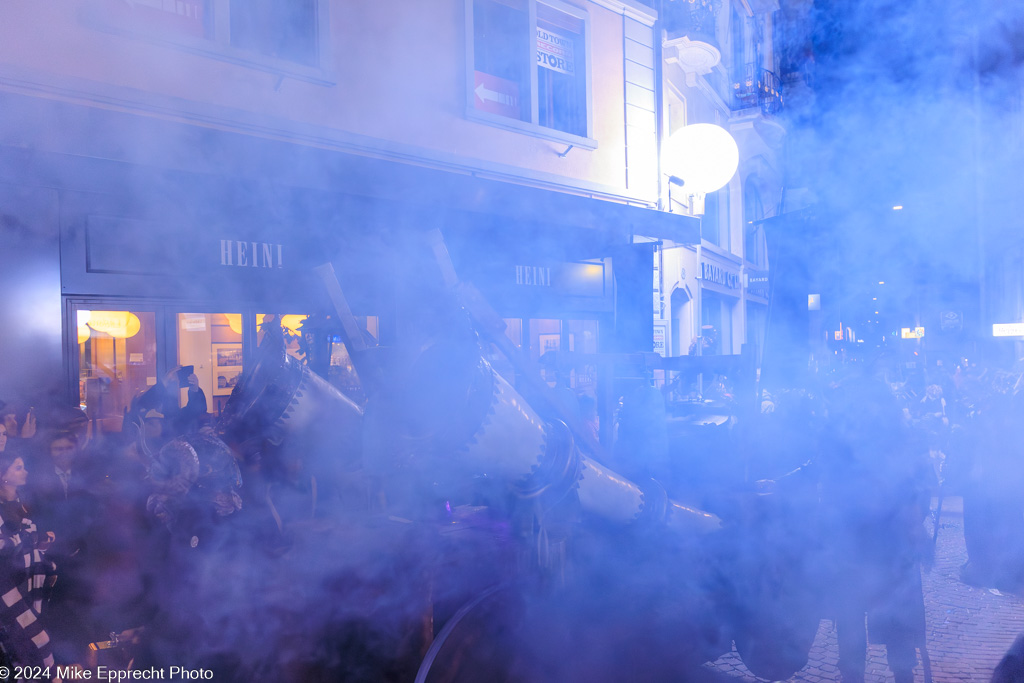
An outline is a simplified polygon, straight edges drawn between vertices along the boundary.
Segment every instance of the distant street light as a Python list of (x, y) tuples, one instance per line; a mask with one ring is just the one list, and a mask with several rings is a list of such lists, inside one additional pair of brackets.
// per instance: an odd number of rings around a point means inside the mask
[(684, 126), (670, 136), (666, 145), (666, 167), (670, 172), (674, 183), (682, 185), (685, 192), (692, 195), (714, 192), (725, 186), (732, 178), (738, 168), (739, 154), (736, 142), (724, 128), (713, 124), (699, 123)]

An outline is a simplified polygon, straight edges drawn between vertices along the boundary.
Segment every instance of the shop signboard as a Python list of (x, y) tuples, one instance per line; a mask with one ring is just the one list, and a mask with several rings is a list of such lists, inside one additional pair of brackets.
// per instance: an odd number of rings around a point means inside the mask
[(516, 82), (498, 77), (481, 71), (474, 71), (474, 102), (476, 110), (516, 119), (520, 118), (519, 86)]
[(1009, 337), (1024, 336), (1024, 322), (1020, 322), (1018, 323), (997, 323), (992, 325), (993, 329), (992, 333), (994, 337)]
[(925, 328), (920, 326), (912, 328), (907, 327), (901, 328), (901, 339), (919, 339), (925, 337)]
[(727, 290), (737, 290), (742, 286), (738, 272), (734, 271), (719, 264), (708, 261), (701, 261), (701, 278), (705, 284), (713, 284), (718, 286)]
[(944, 331), (958, 331), (962, 330), (963, 324), (963, 317), (962, 312), (956, 311), (942, 311), (940, 314), (940, 329)]
[(756, 297), (767, 300), (769, 295), (769, 283), (768, 272), (763, 270), (748, 269), (746, 273), (746, 287), (748, 296)]
[(550, 70), (569, 75), (574, 75), (574, 47), (572, 39), (565, 36), (537, 26), (537, 62), (539, 66)]
[(514, 264), (514, 282), (517, 287), (542, 288), (549, 288), (559, 295), (600, 297), (605, 294), (606, 278), (605, 263), (596, 261), (558, 263), (549, 266)]
[(653, 351), (663, 357), (667, 355), (666, 347), (667, 327), (665, 324), (655, 322), (653, 328)]

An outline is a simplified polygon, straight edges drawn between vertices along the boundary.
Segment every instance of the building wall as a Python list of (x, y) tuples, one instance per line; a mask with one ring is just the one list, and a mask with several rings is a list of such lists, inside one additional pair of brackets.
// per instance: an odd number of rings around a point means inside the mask
[[(647, 204), (657, 202), (657, 177), (646, 165), (654, 163), (653, 90), (644, 91), (645, 69), (651, 69), (654, 11), (632, 2), (573, 2), (589, 18), (592, 130), (593, 150), (578, 145), (565, 155), (568, 143), (493, 126), (467, 117), (466, 0), (381, 0), (373, 3), (333, 2), (326, 6), (321, 65), (308, 67), (231, 48), (218, 40), (189, 35), (160, 25), (144, 27), (123, 18), (128, 2), (5, 3), (0, 9), (0, 89), (89, 103), (95, 107), (125, 110), (145, 116), (181, 119), (201, 125), (392, 157), (472, 172), (482, 172)], [(174, 144), (174, 140), (146, 141), (137, 144)], [(627, 177), (627, 134), (631, 160)]]

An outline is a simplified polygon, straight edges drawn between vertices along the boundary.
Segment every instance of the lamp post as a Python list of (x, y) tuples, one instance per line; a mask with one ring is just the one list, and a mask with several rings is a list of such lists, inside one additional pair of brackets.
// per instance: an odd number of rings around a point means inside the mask
[[(698, 123), (682, 127), (670, 135), (666, 143), (665, 151), (666, 167), (670, 172), (669, 204), (671, 208), (671, 185), (681, 186), (689, 198), (690, 212), (695, 215), (704, 215), (704, 196), (708, 193), (717, 191), (729, 183), (738, 168), (739, 158), (738, 146), (732, 136), (722, 127), (708, 123)], [(693, 329), (702, 330), (703, 294), (700, 290), (696, 302)], [(699, 334), (695, 354), (702, 355), (704, 341)], [(703, 373), (699, 381), (699, 390), (703, 392)], [(700, 259), (700, 249), (698, 249), (698, 262)]]
[[(666, 165), (670, 172), (670, 183), (681, 186), (686, 193), (700, 202), (701, 208), (693, 213), (703, 214), (703, 198), (706, 193), (717, 191), (729, 183), (738, 168), (739, 158), (738, 146), (727, 130), (714, 124), (698, 123), (685, 126), (670, 135), (666, 144)], [(697, 202), (691, 202), (692, 207)]]

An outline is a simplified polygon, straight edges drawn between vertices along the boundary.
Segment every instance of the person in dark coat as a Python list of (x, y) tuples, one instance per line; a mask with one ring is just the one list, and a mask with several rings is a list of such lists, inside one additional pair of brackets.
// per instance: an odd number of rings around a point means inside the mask
[(1018, 636), (1010, 648), (996, 667), (991, 678), (991, 683), (1024, 683), (1024, 634)]
[(48, 554), (60, 571), (61, 579), (52, 592), (46, 623), (53, 637), (58, 658), (70, 661), (81, 661), (85, 654), (82, 648), (87, 640), (83, 617), (90, 603), (89, 588), (84, 576), (86, 559), (85, 540), (95, 520), (98, 503), (90, 490), (88, 467), (76, 434), (69, 431), (50, 432), (40, 443), (42, 453), (37, 453), (31, 467), (32, 474), (25, 497), (41, 532), (54, 532), (56, 539)]
[(823, 540), (829, 545), (831, 572), (830, 590), (838, 634), (840, 674), (844, 683), (864, 681), (867, 640), (886, 645), (888, 662), (897, 683), (912, 683), (917, 657), (915, 648), (924, 646), (925, 626), (920, 567), (929, 545), (923, 522), (929, 512), (934, 473), (927, 457), (927, 445), (908, 430), (896, 400), (882, 382), (869, 377), (854, 377), (838, 386), (829, 406), (829, 426), (822, 463), (821, 488), (824, 512)]
[(71, 431), (52, 432), (42, 443), (43, 453), (37, 453), (32, 465), (33, 476), (28, 487), (28, 498), (40, 528), (56, 532), (58, 540), (51, 552), (54, 557), (68, 558), (75, 555), (81, 548), (81, 542), (92, 516), (94, 500), (88, 489), (86, 465), (80, 451), (78, 439)]

